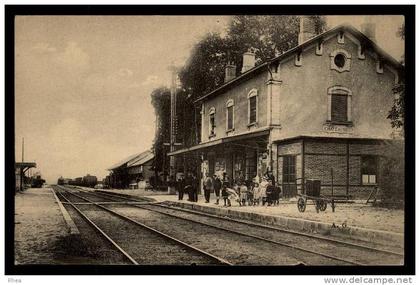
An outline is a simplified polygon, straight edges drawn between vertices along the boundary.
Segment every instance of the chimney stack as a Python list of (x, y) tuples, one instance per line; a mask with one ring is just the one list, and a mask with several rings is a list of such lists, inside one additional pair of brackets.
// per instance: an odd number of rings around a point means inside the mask
[(233, 64), (233, 62), (228, 62), (225, 69), (225, 83), (229, 81), (230, 81), (236, 77), (236, 65)]
[(251, 51), (251, 49), (248, 50), (248, 51), (243, 54), (243, 61), (241, 73), (243, 73), (255, 67), (255, 61), (256, 63), (255, 57), (255, 53)]
[(364, 22), (361, 26), (361, 30), (363, 34), (371, 40), (375, 42), (376, 42), (376, 24), (374, 23), (373, 22), (370, 16), (365, 16)]
[(298, 40), (298, 45), (299, 45), (308, 40), (316, 36), (316, 29), (314, 21), (312, 17), (308, 16), (300, 16), (300, 26)]

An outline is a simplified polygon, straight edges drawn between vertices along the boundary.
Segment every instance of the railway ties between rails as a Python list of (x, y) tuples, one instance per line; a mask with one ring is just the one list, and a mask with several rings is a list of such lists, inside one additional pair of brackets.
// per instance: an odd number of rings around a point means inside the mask
[(164, 208), (193, 214), (205, 217), (226, 221), (230, 221), (236, 223), (253, 226), (260, 228), (267, 229), (283, 233), (288, 233), (296, 235), (333, 243), (340, 244), (344, 245), (374, 252), (378, 252), (395, 256), (403, 258), (404, 254), (391, 249), (379, 248), (366, 242), (360, 241), (357, 243), (350, 241), (344, 240), (313, 234), (286, 229), (254, 222), (250, 221), (240, 220), (232, 218), (226, 216), (222, 216), (196, 211), (191, 209), (187, 209), (178, 207), (172, 207), (168, 205), (163, 204), (160, 202), (140, 202), (139, 200), (131, 198), (127, 198), (126, 195), (113, 194), (101, 191), (96, 191), (94, 193), (89, 193), (93, 195), (99, 195), (95, 193), (99, 193), (100, 193), (100, 197), (104, 195), (115, 201), (115, 199), (122, 199), (125, 201), (132, 201), (134, 205), (136, 202), (140, 205), (150, 205), (150, 204)]
[[(120, 214), (94, 202), (83, 203), (79, 202), (72, 203), (71, 198), (65, 194), (71, 194), (79, 200), (85, 200), (76, 196), (61, 186), (58, 191), (54, 189), (58, 196), (64, 200), (66, 204), (70, 206), (99, 233), (120, 253), (132, 264), (136, 265), (155, 264), (156, 260), (160, 260), (160, 264), (169, 265), (231, 265), (229, 262), (211, 254), (187, 244), (168, 235), (158, 231), (130, 218)], [(82, 210), (76, 206), (77, 204), (83, 207), (91, 207), (93, 206), (102, 210), (100, 214), (93, 215), (91, 210), (87, 209)], [(103, 213), (110, 213), (106, 217)], [(111, 217), (118, 218), (113, 220)]]
[[(374, 245), (370, 243), (359, 241), (359, 243), (355, 243), (354, 241), (342, 240), (325, 236), (296, 231), (263, 224), (250, 221), (240, 220), (231, 218), (224, 216), (220, 216), (212, 214), (182, 208), (178, 207), (173, 207), (159, 203), (144, 203), (144, 205), (151, 205), (160, 207), (166, 209), (170, 209), (175, 211), (188, 213), (201, 216), (224, 221), (228, 221), (239, 224), (247, 225), (263, 229), (267, 229), (283, 233), (291, 234), (295, 235), (332, 243), (352, 247), (363, 250), (369, 251), (375, 253), (381, 253), (386, 255), (398, 257), (403, 258), (403, 252), (398, 252), (392, 249), (378, 248), (378, 245)], [(116, 202), (115, 198), (120, 199), (127, 201), (139, 201), (139, 200), (126, 197), (122, 195), (106, 193), (107, 192), (98, 191), (101, 196), (104, 195), (113, 198)], [(97, 195), (95, 190), (95, 193), (92, 195)]]
[[(264, 252), (259, 256), (261, 260), (237, 256), (228, 252), (221, 253), (217, 245), (213, 248), (204, 242), (198, 242), (194, 239), (189, 242), (209, 252), (214, 252), (235, 264), (268, 264), (277, 264), (281, 265), (288, 264), (287, 262), (312, 265), (361, 265), (384, 264), (398, 264), (402, 258), (401, 254), (387, 250), (380, 249), (365, 245), (361, 245), (320, 236), (313, 236), (309, 234), (291, 231), (246, 221), (241, 221), (185, 209), (172, 207), (154, 203), (147, 203), (143, 201), (103, 192), (91, 192), (83, 190), (79, 194), (73, 193), (86, 202), (86, 196), (91, 197), (92, 203), (99, 203), (105, 200), (116, 202), (106, 205), (115, 208), (119, 212), (124, 212), (134, 219), (144, 216), (150, 216), (154, 218), (144, 219), (142, 222), (167, 233), (172, 232), (185, 242), (189, 237), (180, 235), (178, 231), (189, 231), (192, 227), (197, 239), (214, 238), (218, 236), (220, 241), (226, 239), (232, 243), (237, 242), (242, 243), (238, 250), (244, 250), (239, 254), (245, 255), (252, 252), (252, 255), (258, 255), (260, 250)], [(267, 260), (267, 255), (286, 255), (286, 257)], [(133, 204), (118, 205), (117, 202), (130, 201)], [(254, 248), (243, 249), (251, 243), (253, 244)], [(170, 224), (165, 226), (163, 220)]]

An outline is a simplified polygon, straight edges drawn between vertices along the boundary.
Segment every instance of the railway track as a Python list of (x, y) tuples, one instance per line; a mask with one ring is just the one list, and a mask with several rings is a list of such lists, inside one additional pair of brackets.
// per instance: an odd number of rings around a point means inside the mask
[[(141, 216), (143, 217), (143, 223), (162, 232), (169, 233), (173, 236), (176, 234), (177, 238), (200, 249), (218, 256), (222, 256), (223, 260), (228, 260), (230, 264), (241, 265), (254, 265), (263, 264), (274, 265), (289, 265), (306, 264), (305, 259), (292, 252), (283, 252), (278, 248), (273, 251), (273, 247), (265, 242), (257, 242), (249, 237), (239, 236), (235, 234), (227, 234), (213, 228), (205, 226), (198, 227), (192, 223), (186, 224), (185, 220), (173, 219), (163, 219), (161, 214), (150, 211), (124, 205), (124, 209), (131, 209), (143, 211), (143, 213), (132, 213), (131, 218), (138, 221)], [(100, 204), (98, 200), (94, 202), (71, 191), (65, 191), (70, 195), (82, 198), (95, 204)], [(89, 196), (95, 196), (91, 193), (82, 193)], [(123, 213), (125, 215), (129, 217), (130, 213)], [(124, 211), (117, 211), (120, 213)]]
[[(152, 203), (142, 202), (142, 204), (152, 204), (156, 206), (168, 209), (171, 209), (184, 212), (226, 221), (231, 221), (237, 223), (268, 229), (284, 233), (288, 233), (301, 236), (320, 240), (353, 247), (362, 249), (374, 252), (376, 252), (402, 257), (405, 255), (401, 252), (385, 248), (380, 248), (371, 244), (369, 246), (367, 242), (360, 241), (360, 243), (356, 243), (344, 240), (337, 239), (328, 237), (290, 230), (258, 223), (230, 218), (187, 209), (182, 208), (178, 207), (173, 207), (160, 203)], [(140, 197), (141, 200), (131, 198), (121, 195), (117, 194), (113, 194), (100, 191), (96, 191), (90, 194), (98, 195), (95, 193), (100, 193), (101, 196), (105, 196), (111, 198), (115, 203), (115, 199), (122, 199), (125, 201), (132, 201), (133, 204), (138, 203), (140, 204), (142, 200), (143, 201)]]
[[(248, 232), (255, 232), (256, 228), (261, 230), (256, 238), (261, 238), (261, 231), (273, 231), (279, 233), (284, 237), (286, 234), (286, 238), (281, 242), (277, 241), (276, 244), (287, 246), (300, 250), (322, 255), (339, 261), (343, 261), (357, 265), (373, 265), (381, 264), (388, 265), (401, 264), (404, 256), (402, 253), (387, 249), (382, 249), (371, 245), (363, 244), (357, 244), (353, 242), (338, 240), (337, 239), (293, 231), (247, 221), (233, 219), (186, 209), (172, 207), (160, 204), (152, 204), (148, 205), (137, 205), (136, 207), (153, 211), (157, 211), (163, 214), (170, 216), (184, 219), (214, 227), (221, 228), (220, 223), (209, 222), (209, 218), (212, 221), (223, 221), (224, 225), (223, 230), (237, 229), (239, 225), (244, 225), (243, 231)], [(119, 199), (137, 201), (138, 200), (108, 193), (100, 192), (100, 196), (105, 196), (111, 199)], [(295, 245), (301, 243), (308, 245), (315, 245), (315, 249)], [(272, 234), (269, 238), (263, 233), (263, 240), (268, 238), (274, 242)], [(192, 215), (203, 217), (203, 219), (191, 219)], [(338, 252), (347, 257), (345, 258), (338, 256)], [(186, 213), (186, 216), (180, 216), (179, 212)], [(164, 209), (164, 212), (157, 210), (159, 207)], [(285, 244), (285, 240), (290, 241)]]
[[(105, 239), (132, 264), (136, 265), (141, 264), (153, 264), (156, 260), (160, 260), (158, 264), (181, 265), (232, 265), (228, 261), (190, 245), (169, 235), (159, 231), (146, 225), (114, 211), (108, 208), (91, 201), (87, 204), (83, 204), (79, 201), (87, 201), (83, 197), (75, 195), (60, 185), (55, 190), (59, 198), (74, 209)], [(129, 231), (133, 231), (131, 235), (136, 239), (121, 238), (121, 234), (128, 235)], [(92, 207), (99, 209), (101, 213), (91, 210)], [(66, 194), (72, 194), (71, 198)], [(138, 247), (138, 242), (142, 243)], [(91, 213), (96, 212), (95, 216)], [(143, 250), (148, 247), (147, 251)], [(114, 219), (110, 219), (111, 215)], [(116, 223), (119, 219), (120, 223)], [(103, 215), (107, 213), (110, 215)], [(79, 208), (84, 207), (84, 209)]]
[[(153, 212), (168, 217), (199, 225), (205, 227), (210, 227), (218, 230), (268, 243), (277, 247), (286, 247), (292, 249), (296, 252), (298, 257), (306, 256), (306, 261), (310, 255), (329, 260), (329, 264), (335, 264), (344, 265), (348, 264), (355, 265), (395, 264), (400, 262), (400, 254), (359, 245), (325, 238), (320, 244), (319, 240), (315, 242), (313, 237), (303, 233), (288, 232), (280, 229), (262, 225), (257, 225), (251, 222), (239, 221), (188, 210), (177, 208), (175, 209), (164, 205), (154, 204), (133, 205), (130, 206)], [(141, 202), (141, 200), (133, 199), (112, 194), (100, 192), (100, 194), (82, 191), (83, 195), (87, 195), (92, 197), (96, 197), (102, 201), (106, 199), (113, 201), (132, 201)], [(300, 261), (306, 263), (313, 264), (310, 262)], [(278, 235), (279, 231), (282, 235)]]

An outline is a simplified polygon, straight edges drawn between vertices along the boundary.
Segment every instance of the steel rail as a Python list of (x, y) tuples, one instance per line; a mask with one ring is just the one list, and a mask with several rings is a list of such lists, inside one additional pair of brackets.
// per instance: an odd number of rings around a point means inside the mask
[[(316, 236), (305, 233), (280, 228), (267, 225), (260, 224), (248, 221), (239, 220), (227, 217), (223, 217), (215, 215), (187, 209), (176, 207), (172, 207), (164, 205), (160, 203), (153, 203), (153, 205), (168, 209), (186, 212), (189, 213), (208, 217), (235, 222), (251, 226), (255, 226), (259, 227), (273, 230), (302, 236), (343, 245), (355, 247), (363, 249), (397, 256), (404, 257), (404, 254), (390, 250), (382, 249), (377, 248), (345, 241), (320, 236)], [(117, 195), (114, 195), (102, 192), (98, 193), (104, 194), (111, 197), (120, 198), (132, 201), (136, 201), (136, 200)], [(97, 193), (90, 193), (95, 195)]]
[(75, 205), (65, 197), (62, 193), (57, 191), (56, 193), (60, 195), (63, 199), (77, 211), (81, 216), (103, 236), (121, 253), (135, 265), (138, 265), (138, 262), (132, 257), (123, 249), (110, 237), (98, 226), (90, 219)]
[(200, 212), (192, 210), (167, 206), (162, 204), (155, 203), (153, 204), (143, 204), (146, 205), (153, 205), (158, 206), (163, 208), (177, 210), (189, 213), (215, 218), (222, 220), (226, 220), (243, 224), (253, 226), (257, 226), (263, 228), (270, 229), (281, 232), (298, 235), (309, 238), (318, 239), (318, 240), (330, 242), (342, 245), (350, 246), (377, 252), (382, 253), (403, 257), (404, 254), (384, 249), (375, 248), (346, 241), (337, 240), (337, 239), (323, 237), (319, 236), (315, 236), (305, 233), (289, 230), (279, 228), (267, 225), (260, 224), (252, 222), (237, 220), (232, 218), (226, 217), (221, 217), (216, 215), (205, 213)]
[[(188, 221), (210, 227), (214, 228), (239, 235), (249, 237), (263, 241), (290, 248), (313, 254), (327, 258), (347, 263), (354, 265), (363, 266), (368, 265), (365, 264), (346, 259), (334, 256), (320, 252), (314, 251), (313, 250), (297, 246), (272, 240), (251, 234), (241, 232), (229, 229), (222, 227), (209, 224), (191, 219), (177, 216), (172, 214), (159, 211), (154, 209), (150, 209), (137, 205), (131, 205), (135, 207), (155, 212), (172, 217)], [(89, 193), (94, 195), (96, 193)], [(76, 195), (80, 197), (82, 196)], [(77, 194), (72, 193), (75, 195)]]
[[(147, 229), (170, 240), (174, 241), (194, 251), (198, 252), (219, 262), (226, 265), (233, 265), (233, 264), (226, 260), (196, 247), (186, 243), (180, 240), (162, 232), (144, 224), (133, 219), (129, 217), (123, 215), (117, 212), (105, 207), (96, 202), (91, 201), (88, 199), (72, 192), (67, 190), (63, 190), (68, 193), (84, 200), (91, 203), (96, 206), (113, 214), (123, 219), (131, 222), (137, 225)], [(132, 206), (136, 206), (138, 205), (134, 205)]]
[(353, 265), (357, 265), (361, 266), (366, 264), (361, 263), (342, 258), (337, 257), (327, 254), (319, 252), (309, 249), (298, 246), (285, 243), (269, 239), (255, 235), (238, 231), (233, 230), (222, 227), (191, 219), (177, 216), (173, 214), (168, 213), (159, 211), (154, 209), (151, 209), (137, 205), (132, 205), (134, 206), (143, 209), (155, 212), (172, 217), (192, 222), (206, 226), (214, 228), (239, 235), (249, 237), (278, 245), (313, 254), (334, 260), (345, 262)]
[[(105, 205), (134, 205), (138, 204), (139, 205), (148, 205), (152, 203), (146, 202), (122, 202), (116, 201), (114, 202), (97, 202), (98, 204)], [(78, 205), (90, 205), (93, 203), (87, 202), (72, 202), (73, 204)], [(68, 202), (62, 202), (62, 204), (68, 204)]]

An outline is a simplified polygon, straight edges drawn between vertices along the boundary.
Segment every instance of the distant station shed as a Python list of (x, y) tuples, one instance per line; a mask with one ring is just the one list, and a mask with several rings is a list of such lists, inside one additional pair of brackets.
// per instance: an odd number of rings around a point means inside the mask
[(154, 173), (152, 169), (152, 163), (154, 158), (154, 154), (150, 149), (141, 153), (132, 155), (128, 157), (114, 165), (109, 168), (110, 174), (108, 180), (109, 185), (113, 188), (123, 188), (138, 187), (139, 182), (149, 182)]
[(34, 168), (36, 167), (36, 163), (34, 162), (16, 162), (15, 165), (15, 182), (16, 180), (15, 186), (15, 190), (18, 191), (23, 191), (24, 189), (26, 179), (27, 181), (27, 176), (26, 178), (25, 174), (30, 168)]

